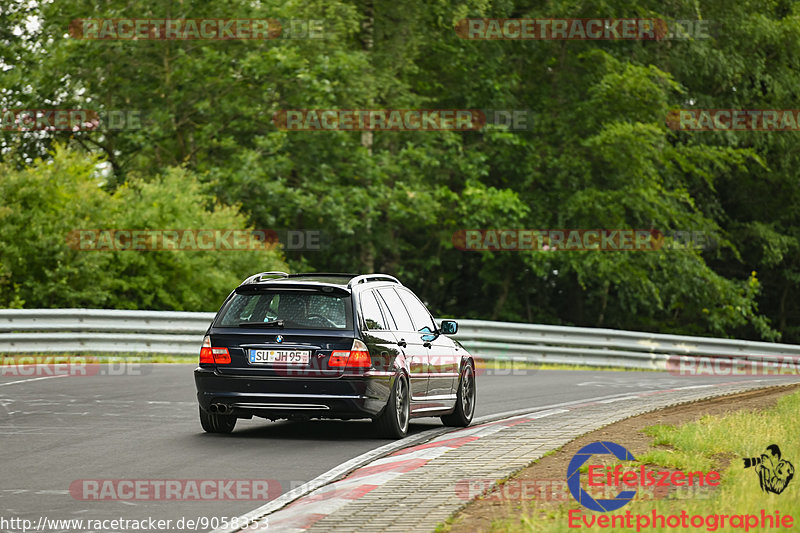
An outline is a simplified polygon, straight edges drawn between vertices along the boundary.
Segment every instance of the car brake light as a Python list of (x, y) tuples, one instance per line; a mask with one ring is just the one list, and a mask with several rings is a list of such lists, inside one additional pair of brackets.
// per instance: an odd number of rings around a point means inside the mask
[(362, 341), (355, 339), (350, 350), (334, 350), (329, 358), (328, 367), (334, 367), (369, 368), (372, 364), (370, 355), (366, 345)]
[(223, 347), (212, 347), (211, 344), (210, 337), (206, 336), (203, 341), (200, 353), (200, 364), (231, 364), (231, 359), (228, 349)]

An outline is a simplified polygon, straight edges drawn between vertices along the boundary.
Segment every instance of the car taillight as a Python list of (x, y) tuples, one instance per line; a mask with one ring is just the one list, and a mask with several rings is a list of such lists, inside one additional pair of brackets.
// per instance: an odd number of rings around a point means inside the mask
[(231, 359), (228, 349), (223, 347), (212, 347), (210, 337), (205, 335), (200, 353), (200, 364), (231, 364)]
[(329, 358), (328, 367), (334, 367), (369, 368), (372, 364), (370, 355), (366, 345), (362, 341), (355, 339), (350, 350), (334, 350)]
[(211, 348), (211, 342), (209, 336), (204, 336), (203, 342), (200, 353), (200, 364), (214, 364), (213, 354)]
[(213, 354), (214, 360), (216, 364), (230, 364), (231, 360), (229, 352), (227, 348), (221, 347), (212, 347), (211, 349)]

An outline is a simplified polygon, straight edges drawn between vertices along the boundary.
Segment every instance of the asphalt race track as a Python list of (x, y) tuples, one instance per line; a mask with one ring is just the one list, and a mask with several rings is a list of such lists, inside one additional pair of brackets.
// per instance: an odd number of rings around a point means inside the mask
[[(276, 493), (286, 492), (348, 460), (388, 442), (375, 437), (369, 421), (270, 422), (262, 419), (240, 420), (233, 435), (206, 435), (199, 425), (191, 365), (147, 365), (139, 375), (28, 378), (19, 376), (0, 376), (0, 444), (4, 458), (0, 486), (0, 517), (30, 519), (36, 524), (42, 516), (53, 519), (144, 519), (149, 517), (173, 520), (239, 516), (265, 503), (260, 501), (85, 501), (74, 498), (68, 489), (75, 480), (133, 479), (182, 480), (269, 479)], [(504, 412), (625, 393), (699, 385), (732, 378), (684, 378), (655, 372), (527, 371), (495, 371), (478, 377), (477, 417)], [(438, 419), (424, 419), (411, 423), (411, 434), (441, 425)]]

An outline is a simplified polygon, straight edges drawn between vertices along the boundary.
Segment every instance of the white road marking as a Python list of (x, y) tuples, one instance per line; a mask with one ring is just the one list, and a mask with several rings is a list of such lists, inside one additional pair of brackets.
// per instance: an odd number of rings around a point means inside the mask
[(17, 384), (30, 382), (48, 379), (58, 378), (69, 377), (68, 375), (56, 375), (54, 376), (49, 376), (33, 378), (22, 380), (15, 381), (11, 382), (0, 383), (0, 387), (5, 386)]

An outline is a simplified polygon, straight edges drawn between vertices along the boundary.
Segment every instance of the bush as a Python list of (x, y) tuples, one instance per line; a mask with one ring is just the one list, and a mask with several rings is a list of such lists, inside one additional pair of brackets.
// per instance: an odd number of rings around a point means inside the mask
[(67, 240), (79, 229), (248, 229), (247, 221), (237, 208), (217, 203), (190, 171), (172, 168), (150, 181), (130, 176), (124, 185), (112, 193), (104, 191), (100, 160), (61, 148), (57, 148), (49, 161), (38, 160), (23, 170), (0, 164), (0, 279), (0, 307), (54, 308), (75, 307), (203, 311), (216, 310), (229, 291), (245, 277), (257, 271), (286, 268), (281, 249), (250, 251), (83, 251)]

